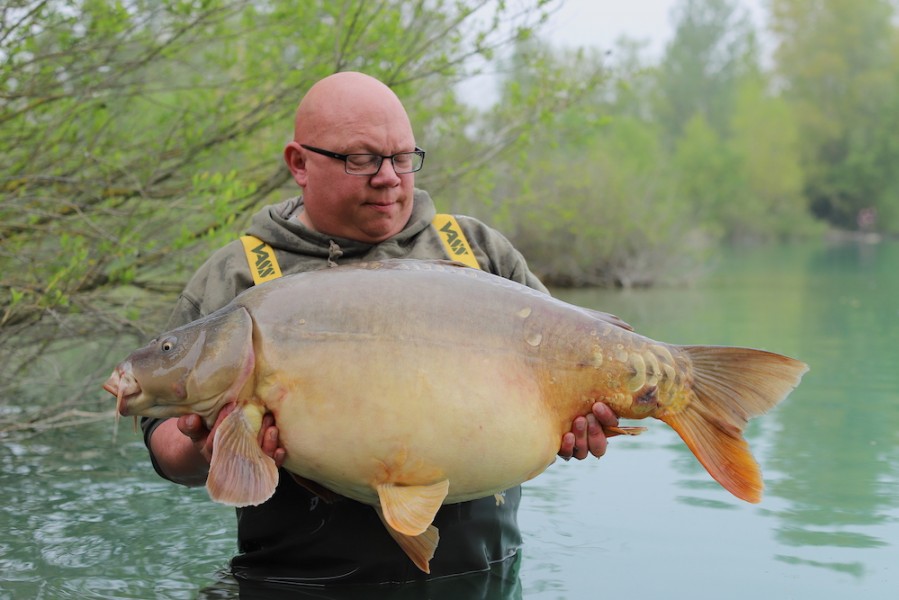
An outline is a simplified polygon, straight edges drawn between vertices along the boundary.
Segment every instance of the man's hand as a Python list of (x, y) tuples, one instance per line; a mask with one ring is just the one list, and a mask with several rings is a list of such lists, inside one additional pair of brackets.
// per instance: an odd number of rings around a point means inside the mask
[[(207, 428), (199, 414), (188, 414), (175, 419), (165, 419), (153, 432), (149, 441), (149, 447), (163, 476), (177, 483), (188, 486), (205, 486), (213, 451), (215, 432), (222, 421), (236, 406), (232, 403), (222, 408), (211, 430)], [(263, 418), (258, 439), (262, 451), (274, 460), (277, 467), (282, 466), (286, 456), (286, 452), (279, 442), (279, 434), (272, 415), (268, 413)]]
[[(203, 458), (207, 464), (211, 462), (214, 445), (215, 432), (225, 417), (235, 409), (235, 403), (229, 403), (223, 407), (211, 429), (207, 429), (201, 417), (196, 414), (190, 414), (179, 417), (177, 421), (177, 426), (181, 433), (188, 437), (196, 450)], [(279, 433), (271, 413), (265, 413), (258, 437), (259, 444), (265, 454), (273, 459), (279, 468), (283, 463), (286, 453), (285, 449), (279, 446)]]
[(189, 439), (195, 450), (205, 461), (208, 465), (211, 461), (213, 449), (214, 432), (222, 421), (234, 408), (233, 403), (224, 407), (220, 412), (211, 430), (207, 428), (200, 415), (196, 414), (183, 415), (177, 419), (177, 426), (179, 431)]
[(259, 434), (259, 442), (263, 452), (274, 460), (276, 466), (279, 468), (283, 465), (286, 457), (286, 450), (279, 445), (279, 431), (275, 424), (274, 416), (268, 412), (264, 415)]
[(618, 427), (618, 418), (612, 410), (605, 403), (597, 402), (592, 405), (592, 412), (585, 417), (577, 417), (572, 424), (572, 431), (563, 434), (562, 442), (559, 453), (560, 457), (567, 460), (573, 457), (580, 460), (586, 458), (589, 452), (598, 458), (604, 455), (607, 449), (607, 439), (602, 427)]

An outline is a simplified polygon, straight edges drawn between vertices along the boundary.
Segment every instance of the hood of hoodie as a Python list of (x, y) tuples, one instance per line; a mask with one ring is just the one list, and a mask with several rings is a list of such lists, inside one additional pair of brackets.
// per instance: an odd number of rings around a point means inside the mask
[[(369, 252), (375, 244), (365, 243), (336, 236), (325, 235), (309, 229), (296, 218), (302, 209), (303, 200), (301, 195), (267, 207), (256, 214), (253, 218), (247, 233), (256, 237), (273, 247), (288, 252), (328, 258), (336, 255), (348, 258), (363, 256)], [(436, 213), (433, 202), (426, 191), (415, 189), (413, 199), (413, 208), (408, 222), (401, 232), (390, 239), (395, 242), (401, 244), (415, 237), (430, 225)]]

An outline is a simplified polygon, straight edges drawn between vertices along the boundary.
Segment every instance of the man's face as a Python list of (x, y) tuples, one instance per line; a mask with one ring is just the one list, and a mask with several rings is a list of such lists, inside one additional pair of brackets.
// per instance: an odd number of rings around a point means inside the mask
[(304, 190), (304, 210), (300, 218), (305, 224), (322, 233), (369, 243), (380, 242), (400, 232), (409, 220), (413, 206), (414, 173), (397, 175), (390, 160), (384, 159), (377, 174), (365, 176), (346, 174), (344, 161), (302, 149), (299, 144), (305, 144), (342, 154), (367, 153), (385, 156), (415, 150), (415, 141), (405, 113), (392, 110), (381, 110), (354, 114), (344, 121), (334, 126), (317, 130), (306, 139), (295, 140), (286, 151), (289, 164), (302, 166), (293, 170), (296, 181)]

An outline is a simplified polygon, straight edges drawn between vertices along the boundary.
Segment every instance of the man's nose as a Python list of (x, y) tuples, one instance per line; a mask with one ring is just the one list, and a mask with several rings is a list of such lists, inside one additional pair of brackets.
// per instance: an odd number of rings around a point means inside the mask
[(401, 181), (399, 176), (395, 170), (392, 159), (388, 158), (383, 158), (378, 170), (371, 177), (372, 183), (376, 185), (396, 185)]

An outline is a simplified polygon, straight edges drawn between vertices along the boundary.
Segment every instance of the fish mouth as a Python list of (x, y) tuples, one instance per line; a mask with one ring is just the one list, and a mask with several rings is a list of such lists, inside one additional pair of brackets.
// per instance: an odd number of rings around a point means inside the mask
[(129, 416), (128, 407), (129, 401), (140, 395), (142, 391), (139, 384), (133, 375), (130, 362), (118, 366), (103, 385), (104, 389), (116, 397), (117, 401), (116, 408), (117, 416)]

